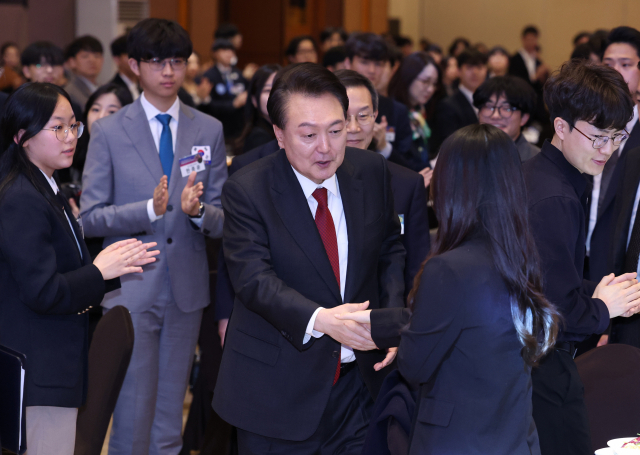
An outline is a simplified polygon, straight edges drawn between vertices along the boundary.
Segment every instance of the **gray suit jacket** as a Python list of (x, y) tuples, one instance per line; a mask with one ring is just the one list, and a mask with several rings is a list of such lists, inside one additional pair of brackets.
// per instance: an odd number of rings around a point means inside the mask
[(90, 96), (92, 95), (93, 91), (85, 82), (85, 81), (77, 76), (73, 76), (64, 87), (67, 92), (74, 103), (75, 102), (83, 111), (85, 108), (85, 106)]
[[(145, 267), (145, 273), (125, 275), (121, 280), (122, 288), (105, 298), (102, 305), (107, 308), (122, 304), (132, 311), (144, 311), (157, 301), (163, 280), (170, 279), (174, 298), (181, 311), (190, 312), (207, 306), (210, 300), (207, 261), (204, 236), (222, 237), (223, 213), (220, 199), (222, 187), (227, 177), (226, 157), (221, 122), (181, 103), (173, 166), (168, 188), (169, 202), (163, 218), (151, 223), (147, 213), (147, 204), (163, 174), (161, 163), (140, 98), (114, 114), (94, 123), (83, 175), (83, 190), (81, 198), (82, 218), (85, 235), (89, 237), (105, 237), (105, 246), (126, 238), (134, 237), (145, 242), (157, 241), (160, 253), (156, 262)], [(180, 172), (178, 159), (191, 154), (192, 147), (209, 145), (211, 149), (211, 164), (197, 174), (196, 182), (204, 182), (204, 193), (200, 200), (205, 204), (204, 219), (199, 229), (181, 209), (181, 194), (187, 180)]]

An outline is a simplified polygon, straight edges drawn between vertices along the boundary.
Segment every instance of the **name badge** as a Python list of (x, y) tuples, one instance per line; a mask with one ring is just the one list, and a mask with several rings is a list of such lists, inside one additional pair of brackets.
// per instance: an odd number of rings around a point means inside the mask
[(205, 164), (203, 158), (198, 154), (182, 157), (179, 161), (180, 169), (182, 177), (188, 177), (193, 171), (200, 172), (205, 170)]
[(394, 142), (395, 140), (395, 128), (392, 126), (388, 126), (386, 132), (386, 141), (389, 142)]
[(399, 218), (401, 226), (401, 233), (399, 234), (403, 235), (404, 234), (405, 220), (404, 221), (405, 215), (400, 213)]
[(207, 166), (211, 164), (211, 153), (210, 146), (193, 146), (191, 152), (192, 156), (197, 154), (201, 156)]

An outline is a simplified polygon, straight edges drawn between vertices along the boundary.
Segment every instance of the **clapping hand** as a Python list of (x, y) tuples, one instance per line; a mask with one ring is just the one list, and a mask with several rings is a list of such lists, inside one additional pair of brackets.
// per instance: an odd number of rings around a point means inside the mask
[(182, 192), (181, 199), (181, 204), (183, 212), (190, 216), (194, 216), (198, 215), (200, 202), (199, 199), (203, 192), (203, 183), (199, 182), (194, 185), (197, 173), (194, 170), (189, 176), (186, 184)]
[(153, 257), (159, 254), (159, 250), (148, 251), (148, 249), (156, 246), (157, 242), (143, 243), (135, 239), (127, 239), (111, 244), (98, 254), (93, 263), (98, 268), (102, 275), (104, 280), (108, 280), (116, 278), (129, 273), (143, 273), (142, 266), (154, 262), (157, 258)]
[(157, 186), (154, 190), (153, 199), (153, 205), (154, 213), (158, 216), (162, 216), (166, 211), (169, 197), (168, 192), (168, 177), (165, 175), (163, 175), (160, 180), (159, 184)]

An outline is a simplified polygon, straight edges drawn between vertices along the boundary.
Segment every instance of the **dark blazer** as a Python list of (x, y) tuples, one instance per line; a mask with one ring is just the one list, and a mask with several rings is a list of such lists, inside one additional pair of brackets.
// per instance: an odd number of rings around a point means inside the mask
[(8, 94), (4, 92), (0, 92), (0, 112), (9, 95)]
[[(595, 226), (591, 236), (588, 274), (587, 279), (598, 282), (606, 275), (615, 271), (611, 267), (611, 247), (612, 237), (616, 228), (616, 197), (622, 184), (623, 174), (626, 168), (628, 152), (634, 148), (640, 146), (640, 122), (637, 122), (631, 131), (611, 176), (604, 198), (598, 212)], [(630, 215), (632, 206), (628, 209)], [(626, 228), (628, 229), (628, 222)]]
[[(124, 80), (122, 78), (118, 72), (117, 72), (113, 78), (110, 82), (118, 85), (124, 88), (131, 93), (132, 99), (134, 94), (130, 92), (130, 90), (128, 86)], [(140, 94), (142, 91), (140, 88), (139, 90)]]
[(245, 153), (263, 145), (275, 139), (275, 135), (272, 124), (265, 120), (260, 118), (257, 125), (253, 127), (245, 139), (243, 146), (243, 152)]
[[(225, 138), (230, 138), (237, 137), (242, 131), (244, 124), (244, 108), (233, 108), (233, 101), (237, 95), (229, 92), (226, 82), (216, 64), (204, 73), (204, 75), (211, 83), (213, 87), (210, 94), (211, 102), (207, 104), (201, 104), (198, 109), (216, 118), (221, 121), (223, 125)], [(245, 91), (248, 84), (246, 80), (238, 69), (234, 67), (231, 72), (231, 78), (233, 78), (233, 83), (244, 86)]]
[[(426, 202), (427, 198), (423, 177), (419, 174), (404, 167), (388, 161), (387, 165), (391, 174), (391, 185), (393, 193), (394, 205), (396, 213), (404, 216), (404, 233), (400, 236), (406, 251), (406, 260), (404, 273), (405, 281), (405, 300), (413, 285), (414, 278), (430, 250), (429, 222)], [(218, 260), (218, 269), (216, 289), (216, 320), (229, 318), (232, 312), (235, 295), (231, 286), (222, 250)], [(255, 161), (278, 151), (279, 147), (276, 139), (266, 144), (242, 155), (235, 157), (229, 169), (229, 176), (243, 167)]]
[[(283, 149), (234, 173), (225, 184), (222, 197), (225, 216), (223, 243), (225, 258), (233, 286), (237, 294), (227, 332), (221, 366), (213, 402), (214, 409), (225, 421), (244, 430), (269, 437), (298, 441), (306, 439), (317, 429), (328, 400), (340, 354), (340, 344), (328, 336), (313, 338), (303, 345), (305, 331), (312, 315), (318, 307), (330, 308), (343, 303), (330, 263), (306, 200)], [(344, 161), (336, 173), (343, 203), (349, 238), (349, 258), (345, 286), (344, 302), (370, 302), (369, 308), (402, 308), (404, 249), (399, 240), (400, 224), (394, 211), (389, 174), (384, 158), (365, 151), (347, 147)], [(384, 358), (385, 351), (375, 350), (366, 352), (355, 351), (358, 368), (374, 399), (389, 368), (376, 372), (372, 366)], [(376, 325), (372, 324), (372, 338), (384, 345), (388, 339), (379, 340)]]
[(408, 382), (421, 387), (409, 454), (413, 455), (474, 454), (541, 454), (532, 414), (532, 391), (530, 370), (521, 357), (522, 348), (512, 319), (509, 293), (502, 278), (494, 266), (484, 238), (476, 237), (451, 250), (427, 261), (415, 301), (409, 328), (403, 332), (398, 352), (398, 369)]
[[(49, 184), (38, 169), (33, 170), (42, 192), (38, 191), (24, 175), (20, 174), (9, 188), (0, 202), (0, 288), (3, 292), (0, 307), (0, 343), (27, 355), (25, 387), (26, 406), (79, 407), (85, 402), (87, 389), (88, 314), (78, 315), (90, 306), (99, 306), (106, 291), (119, 288), (119, 280), (105, 282), (100, 272), (92, 263), (78, 226), (71, 215), (71, 222), (82, 251), (81, 257), (71, 228)], [(65, 200), (65, 213), (72, 214), (71, 210)]]
[(437, 108), (435, 133), (437, 136), (437, 141), (438, 147), (449, 136), (459, 129), (469, 125), (479, 123), (478, 118), (472, 106), (464, 95), (459, 89), (454, 94), (442, 100)]
[[(530, 79), (528, 71), (525, 63), (522, 57), (518, 51), (512, 56), (510, 58), (508, 74), (514, 76), (519, 77), (524, 80), (533, 85)], [(536, 69), (540, 66), (541, 62), (539, 59), (536, 59)]]
[(588, 197), (588, 183), (585, 177), (565, 159), (561, 151), (547, 141), (543, 145), (541, 152), (523, 164), (524, 177), (528, 192), (529, 218), (532, 232), (539, 252), (544, 278), (544, 286), (545, 296), (561, 311), (564, 321), (558, 341), (578, 342), (593, 334), (604, 333), (609, 323), (609, 312), (603, 301), (592, 297), (596, 283), (583, 279), (584, 260), (586, 251), (586, 205)]
[(380, 123), (384, 115), (386, 117), (389, 127), (393, 127), (395, 131), (395, 140), (391, 142), (395, 151), (403, 155), (410, 152), (412, 145), (412, 133), (409, 118), (409, 112), (405, 105), (391, 98), (382, 95), (378, 95), (378, 116), (375, 122)]

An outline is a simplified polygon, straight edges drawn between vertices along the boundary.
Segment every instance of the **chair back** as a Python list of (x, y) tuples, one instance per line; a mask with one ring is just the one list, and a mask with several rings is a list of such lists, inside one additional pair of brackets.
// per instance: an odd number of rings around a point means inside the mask
[(112, 415), (128, 368), (132, 353), (134, 341), (134, 329), (129, 311), (124, 306), (115, 306), (102, 316), (95, 330), (89, 351), (88, 368), (88, 386), (86, 403), (79, 409), (76, 430), (75, 455), (100, 455)]
[(635, 437), (640, 431), (640, 359), (640, 349), (632, 346), (621, 344), (611, 344), (591, 350), (575, 359), (577, 368), (584, 386), (585, 402), (589, 420), (593, 451), (607, 446), (607, 441), (615, 438), (626, 437)]

